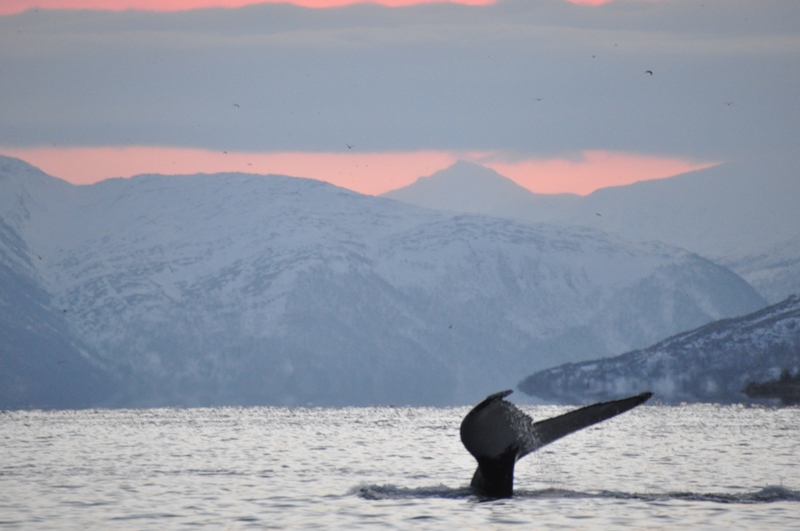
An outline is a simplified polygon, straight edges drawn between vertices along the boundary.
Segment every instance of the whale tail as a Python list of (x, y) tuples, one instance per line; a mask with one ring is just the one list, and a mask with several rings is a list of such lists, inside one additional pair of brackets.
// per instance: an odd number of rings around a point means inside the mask
[(524, 456), (564, 436), (627, 411), (647, 401), (653, 394), (649, 392), (618, 400), (594, 404), (552, 418), (537, 422), (504, 398), (514, 391), (506, 390), (489, 396), (473, 408), (462, 421), (460, 432), (462, 443), (478, 462), (478, 467), (472, 479), (471, 486), (478, 494), (489, 497), (510, 497), (513, 493), (513, 476), (515, 463)]

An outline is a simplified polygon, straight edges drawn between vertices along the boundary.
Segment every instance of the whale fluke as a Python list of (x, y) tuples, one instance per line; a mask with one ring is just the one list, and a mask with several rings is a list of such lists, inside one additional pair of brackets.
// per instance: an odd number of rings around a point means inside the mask
[(460, 432), (462, 443), (478, 462), (478, 467), (472, 479), (471, 486), (477, 494), (493, 498), (510, 497), (513, 493), (513, 477), (515, 463), (524, 456), (564, 436), (627, 411), (647, 401), (653, 394), (649, 392), (618, 400), (594, 404), (552, 418), (537, 422), (504, 398), (514, 391), (506, 390), (489, 396), (473, 408), (462, 421)]

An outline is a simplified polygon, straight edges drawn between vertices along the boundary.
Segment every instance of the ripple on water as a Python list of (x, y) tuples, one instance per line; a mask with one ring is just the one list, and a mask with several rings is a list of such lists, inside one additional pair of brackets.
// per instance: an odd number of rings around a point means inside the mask
[[(429, 528), (523, 526), (576, 529), (679, 527), (708, 529), (791, 528), (800, 520), (800, 408), (771, 409), (701, 405), (697, 406), (643, 406), (620, 417), (569, 436), (522, 460), (517, 467), (516, 495), (510, 500), (486, 500), (473, 495), (467, 486), (476, 463), (461, 445), (457, 429), (468, 408), (226, 408), (4, 412), (0, 417), (0, 525), (44, 529), (98, 527), (114, 529), (178, 527), (187, 525), (215, 527), (424, 527)], [(537, 419), (563, 412), (564, 407), (525, 407)]]

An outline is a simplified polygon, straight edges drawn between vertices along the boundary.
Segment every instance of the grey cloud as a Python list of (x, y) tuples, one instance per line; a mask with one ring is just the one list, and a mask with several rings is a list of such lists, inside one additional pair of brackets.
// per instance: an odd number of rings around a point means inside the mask
[(344, 139), (364, 150), (465, 149), (502, 149), (541, 154), (588, 149), (611, 149), (713, 158), (793, 148), (800, 107), (795, 101), (800, 79), (800, 37), (800, 5), (796, 1), (678, 0), (657, 3), (620, 1), (598, 8), (581, 7), (558, 0), (508, 1), (487, 7), (428, 5), (396, 10), (367, 4), (321, 11), (274, 4), (231, 10), (202, 10), (180, 13), (38, 12), (0, 18), (0, 145), (99, 145), (152, 144), (230, 150), (340, 150)]

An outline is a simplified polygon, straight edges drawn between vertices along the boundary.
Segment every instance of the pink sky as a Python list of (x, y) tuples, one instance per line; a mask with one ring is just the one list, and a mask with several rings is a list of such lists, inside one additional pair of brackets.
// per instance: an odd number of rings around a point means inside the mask
[[(292, 3), (300, 6), (317, 8), (336, 7), (359, 3), (373, 3), (396, 7), (427, 3), (455, 3), (467, 5), (486, 5), (493, 4), (497, 0), (0, 0), (0, 15), (16, 14), (33, 8), (48, 9), (87, 9), (118, 10), (134, 9), (156, 11), (177, 11), (191, 9), (215, 7), (225, 7), (232, 8), (261, 3)], [(594, 6), (608, 3), (614, 0), (564, 0), (576, 4)]]
[[(129, 147), (46, 148), (0, 148), (0, 153), (20, 158), (55, 176), (76, 184), (87, 184), (113, 177), (126, 177), (143, 173), (181, 174), (212, 173), (229, 171), (282, 174), (314, 178), (367, 194), (378, 194), (410, 184), (418, 177), (432, 174), (462, 159), (475, 161), (493, 169), (532, 191), (540, 193), (574, 193), (584, 195), (600, 188), (665, 177), (709, 166), (715, 163), (618, 152), (586, 151), (569, 158), (507, 160), (495, 153), (457, 153), (438, 151), (423, 151), (407, 153), (360, 153), (343, 149), (342, 153), (274, 153), (218, 152), (199, 149), (133, 146)], [(235, 7), (264, 2), (260, 0), (0, 0), (0, 15), (16, 13), (35, 8), (50, 9), (134, 9), (169, 11), (208, 7)], [(439, 1), (472, 5), (490, 5), (496, 0), (368, 0), (388, 6), (401, 6)], [(290, 0), (296, 4), (315, 8), (333, 7), (357, 3), (363, 0)], [(592, 6), (604, 4), (614, 0), (564, 0), (577, 4)]]
[[(0, 15), (13, 14), (36, 8), (43, 9), (94, 9), (120, 11), (130, 9), (167, 12), (193, 9), (223, 7), (233, 8), (262, 3), (291, 3), (305, 7), (317, 8), (338, 7), (358, 3), (364, 3), (364, 0), (1, 0), (0, 5)], [(486, 5), (494, 3), (494, 0), (369, 0), (369, 2), (394, 7), (426, 3), (443, 2), (456, 3), (470, 5)]]
[(664, 157), (589, 150), (571, 158), (534, 159), (530, 158), (509, 162), (494, 153), (457, 153), (438, 151), (425, 151), (402, 153), (269, 153), (223, 152), (181, 148), (150, 147), (48, 148), (0, 148), (0, 153), (22, 159), (50, 174), (75, 184), (88, 184), (114, 177), (128, 177), (143, 173), (180, 174), (238, 172), (265, 174), (269, 173), (311, 178), (324, 181), (365, 194), (376, 195), (411, 184), (419, 177), (432, 174), (451, 165), (458, 160), (470, 160), (495, 170), (531, 191), (539, 193), (573, 193), (585, 195), (599, 188), (628, 184), (639, 181), (668, 177), (715, 164)]

